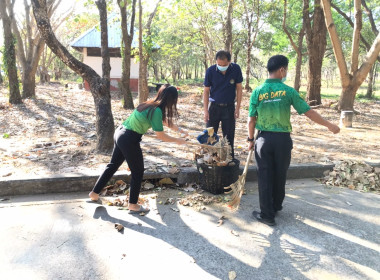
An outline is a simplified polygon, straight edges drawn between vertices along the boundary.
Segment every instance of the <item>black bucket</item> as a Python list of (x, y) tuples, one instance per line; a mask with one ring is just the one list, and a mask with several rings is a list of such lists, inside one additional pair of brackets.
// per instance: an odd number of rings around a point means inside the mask
[(226, 187), (237, 181), (240, 174), (239, 164), (240, 164), (239, 160), (234, 159), (226, 166), (209, 165), (204, 163), (199, 164), (198, 162), (196, 163), (199, 176), (200, 185), (202, 189), (209, 192), (213, 194), (221, 194), (229, 190), (225, 190), (224, 187)]

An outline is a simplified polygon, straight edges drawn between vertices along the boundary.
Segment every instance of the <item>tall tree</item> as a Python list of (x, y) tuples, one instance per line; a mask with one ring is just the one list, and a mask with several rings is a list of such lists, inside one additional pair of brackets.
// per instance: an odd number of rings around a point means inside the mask
[(361, 66), (359, 68), (359, 43), (362, 24), (362, 17), (361, 0), (354, 0), (354, 14), (355, 18), (351, 52), (351, 67), (349, 72), (346, 62), (339, 37), (332, 17), (330, 1), (328, 0), (322, 0), (322, 4), (325, 17), (326, 24), (334, 50), (334, 54), (338, 65), (341, 80), (342, 90), (338, 106), (338, 110), (353, 110), (355, 97), (358, 89), (363, 82), (378, 56), (380, 52), (380, 34), (378, 34), (366, 55)]
[(246, 67), (245, 90), (250, 91), (251, 89), (249, 84), (250, 82), (251, 60), (251, 55), (253, 46), (256, 40), (259, 28), (260, 14), (260, 5), (259, 0), (249, 1), (243, 0), (244, 10), (244, 14), (246, 23), (247, 31), (247, 37), (246, 46), (247, 50)]
[(18, 77), (17, 74), (16, 59), (15, 44), (15, 40), (14, 36), (12, 32), (11, 24), (12, 20), (9, 16), (7, 10), (7, 5), (6, 1), (10, 0), (0, 0), (0, 14), (2, 19), (4, 32), (4, 43), (3, 60), (5, 67), (5, 71), (8, 77), (9, 81), (9, 102), (12, 104), (17, 104), (22, 103), (21, 94), (20, 94)]
[[(139, 60), (139, 86), (138, 84), (139, 92), (139, 103), (145, 102), (147, 100), (149, 93), (147, 75), (148, 77), (148, 64), (152, 47), (151, 32), (151, 25), (154, 17), (157, 11), (159, 5), (162, 0), (158, 0), (155, 7), (153, 11), (149, 16), (148, 20), (143, 27), (142, 16), (143, 11), (142, 7), (141, 0), (139, 0)], [(142, 40), (144, 36), (144, 41)]]
[[(367, 5), (365, 0), (362, 0), (362, 4), (365, 11), (369, 20), (370, 26), (370, 28), (374, 36), (378, 36), (379, 32), (375, 24), (375, 20), (374, 20), (372, 11)], [(376, 74), (376, 63), (374, 63), (374, 65), (371, 69), (369, 73), (369, 81), (367, 89), (366, 97), (371, 99), (372, 95), (373, 87), (373, 83), (375, 79), (374, 75)], [(332, 3), (331, 2), (331, 7), (335, 9), (340, 15), (342, 15), (345, 20), (349, 23), (352, 28), (354, 28), (354, 23), (348, 15), (342, 11), (339, 7)], [(361, 31), (360, 34), (360, 39), (361, 41), (364, 45), (367, 52), (370, 50), (371, 46), (368, 42), (368, 39), (364, 38), (364, 36)], [(378, 54), (377, 59), (377, 61), (380, 62), (380, 57)]]
[[(31, 4), (26, 0), (24, 0), (25, 16), (25, 21), (24, 26), (26, 30), (25, 35), (22, 35), (20, 31), (15, 17), (13, 17), (12, 24), (12, 28), (17, 40), (17, 57), (22, 67), (22, 78), (21, 80), (23, 85), (22, 98), (31, 98), (35, 97), (35, 77), (37, 70), (39, 60), (44, 47), (44, 42), (35, 26), (35, 22), (30, 20), (30, 14)], [(61, 3), (62, 0), (47, 0), (48, 15), (50, 19), (53, 14)], [(72, 11), (63, 13), (54, 21), (53, 26), (54, 31), (59, 27)], [(8, 9), (13, 13), (12, 5), (9, 5)], [(12, 0), (14, 3), (16, 0)]]
[(302, 26), (299, 32), (298, 33), (297, 43), (295, 43), (291, 34), (287, 27), (286, 21), (287, 17), (287, 0), (284, 0), (284, 4), (283, 25), (283, 29), (289, 40), (293, 48), (297, 55), (296, 62), (296, 73), (294, 83), (294, 88), (298, 91), (299, 91), (301, 79), (301, 74), (302, 58), (303, 54), (302, 52), (303, 40), (305, 32), (303, 21), (302, 22)]
[[(132, 0), (130, 22), (128, 22), (127, 12), (127, 8), (131, 1), (123, 0), (117, 0), (120, 9), (121, 17), (122, 44), (122, 71), (121, 86), (123, 105), (124, 109), (133, 109), (134, 107), (131, 89), (130, 88), (130, 78), (132, 41), (133, 41), (134, 33), (135, 16), (136, 8), (136, 0)], [(128, 24), (129, 26), (129, 33), (128, 30)]]
[(51, 26), (47, 11), (46, 0), (32, 0), (33, 10), (34, 16), (41, 35), (49, 47), (65, 64), (89, 83), (91, 93), (94, 98), (96, 117), (97, 144), (95, 149), (99, 152), (108, 152), (112, 149), (113, 145), (114, 121), (111, 109), (110, 82), (110, 71), (108, 47), (107, 24), (107, 13), (105, 0), (100, 0), (96, 1), (99, 10), (101, 35), (101, 54), (103, 62), (102, 65), (103, 74), (101, 78), (92, 68), (73, 57), (61, 43), (56, 38)]
[[(323, 11), (321, 7), (321, 0), (314, 0), (314, 4), (313, 11), (309, 5), (309, 0), (303, 0), (303, 20), (306, 33), (306, 38), (308, 53), (308, 78), (307, 95), (306, 99), (310, 102), (313, 101), (317, 105), (321, 104), (321, 87), (322, 65), (327, 42), (326, 39), (326, 35), (327, 31), (324, 22), (324, 18)], [(309, 15), (312, 10), (312, 15)]]
[(377, 71), (377, 63), (375, 62), (369, 73), (368, 81), (368, 85), (366, 94), (366, 98), (367, 98), (371, 99), (373, 96), (373, 90), (375, 82), (376, 79), (375, 79)]
[(232, 53), (232, 16), (233, 12), (234, 0), (228, 0), (227, 14), (226, 21), (224, 25), (225, 35), (225, 39), (224, 50), (228, 51), (228, 52)]

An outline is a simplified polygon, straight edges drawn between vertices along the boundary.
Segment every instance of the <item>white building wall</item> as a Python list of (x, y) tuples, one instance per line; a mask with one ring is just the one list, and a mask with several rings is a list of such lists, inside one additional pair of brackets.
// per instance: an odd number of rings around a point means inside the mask
[[(92, 68), (101, 76), (102, 74), (102, 61), (101, 57), (87, 56), (87, 48), (84, 48), (83, 55), (83, 62)], [(122, 72), (122, 59), (117, 57), (112, 57), (110, 58), (111, 70), (110, 77), (113, 78), (121, 78)], [(138, 79), (139, 75), (139, 62), (138, 62), (133, 58), (131, 58), (131, 69), (130, 78), (133, 79)]]

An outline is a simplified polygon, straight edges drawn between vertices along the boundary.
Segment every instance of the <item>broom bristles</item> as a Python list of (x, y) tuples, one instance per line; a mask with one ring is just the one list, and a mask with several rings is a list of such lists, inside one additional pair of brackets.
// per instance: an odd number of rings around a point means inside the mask
[(231, 188), (231, 190), (227, 192), (226, 191), (226, 195), (231, 193), (231, 199), (228, 204), (228, 206), (232, 208), (232, 210), (237, 210), (239, 207), (242, 195), (244, 193), (244, 189), (248, 167), (250, 160), (251, 160), (252, 150), (251, 150), (248, 155), (247, 161), (243, 173), (239, 176), (238, 180), (227, 187), (224, 187), (224, 189), (228, 189)]

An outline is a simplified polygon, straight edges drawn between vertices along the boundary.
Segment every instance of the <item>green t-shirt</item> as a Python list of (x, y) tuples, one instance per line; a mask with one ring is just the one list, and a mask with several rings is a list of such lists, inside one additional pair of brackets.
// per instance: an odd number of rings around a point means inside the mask
[(148, 116), (149, 108), (141, 112), (139, 112), (136, 108), (129, 117), (123, 122), (123, 126), (127, 129), (132, 130), (140, 134), (145, 134), (149, 128), (151, 128), (155, 131), (163, 131), (162, 111), (158, 106), (151, 115), (151, 119), (148, 119)]
[(298, 92), (293, 88), (286, 85), (279, 79), (267, 79), (262, 85), (253, 90), (250, 100), (249, 117), (257, 117), (256, 129), (263, 131), (284, 132), (292, 132), (292, 127), (290, 121), (291, 104), (300, 115), (310, 110), (310, 106), (300, 97)]

